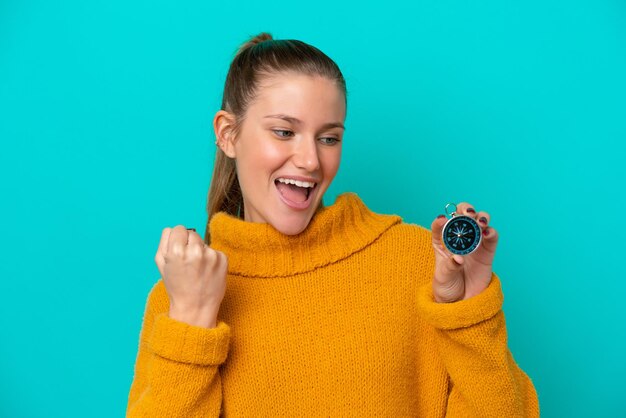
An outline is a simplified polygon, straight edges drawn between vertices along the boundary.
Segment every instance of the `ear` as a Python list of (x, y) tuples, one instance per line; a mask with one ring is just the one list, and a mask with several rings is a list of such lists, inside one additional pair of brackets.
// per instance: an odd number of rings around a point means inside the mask
[(235, 119), (234, 115), (224, 110), (219, 110), (215, 115), (213, 122), (213, 124), (216, 140), (216, 145), (230, 158), (235, 158), (235, 146), (234, 148), (235, 137), (234, 133)]

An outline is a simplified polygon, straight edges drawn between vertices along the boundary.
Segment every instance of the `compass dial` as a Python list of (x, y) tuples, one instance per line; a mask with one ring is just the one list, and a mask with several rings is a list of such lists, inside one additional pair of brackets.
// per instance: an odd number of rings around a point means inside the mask
[(443, 241), (447, 249), (454, 254), (466, 255), (472, 252), (477, 248), (481, 241), (481, 229), (473, 218), (463, 215), (458, 216), (453, 216), (444, 226), (442, 235)]

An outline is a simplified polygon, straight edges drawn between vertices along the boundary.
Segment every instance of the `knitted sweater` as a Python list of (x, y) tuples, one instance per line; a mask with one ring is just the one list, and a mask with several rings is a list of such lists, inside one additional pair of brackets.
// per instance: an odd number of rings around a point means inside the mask
[(283, 235), (268, 224), (246, 222), (220, 211), (209, 222), (213, 248), (224, 252), (229, 259), (226, 293), (220, 309), (216, 328), (209, 329), (190, 325), (168, 318), (169, 301), (161, 278), (149, 293), (141, 331), (134, 378), (129, 393), (127, 417), (197, 417), (224, 416), (314, 416), (535, 417), (539, 415), (538, 397), (528, 376), (517, 366), (508, 348), (500, 280), (494, 273), (486, 290), (467, 300), (450, 303), (435, 303), (432, 292), (434, 261), (430, 230), (403, 222), (399, 216), (372, 213), (355, 193), (340, 194), (333, 205), (320, 209), (303, 232), (296, 236)]

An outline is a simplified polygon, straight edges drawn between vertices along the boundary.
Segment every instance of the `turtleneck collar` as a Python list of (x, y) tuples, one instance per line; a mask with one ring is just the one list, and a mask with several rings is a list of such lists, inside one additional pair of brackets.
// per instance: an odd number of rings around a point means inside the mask
[(267, 223), (246, 222), (225, 212), (219, 212), (213, 216), (209, 224), (212, 248), (223, 252), (228, 256), (229, 270), (230, 274), (248, 277), (283, 277), (306, 272), (335, 262), (347, 257), (369, 245), (391, 226), (402, 221), (399, 216), (378, 214), (370, 211), (355, 193), (344, 193), (338, 196), (334, 204), (318, 210), (305, 230), (299, 234), (291, 236), (283, 234)]

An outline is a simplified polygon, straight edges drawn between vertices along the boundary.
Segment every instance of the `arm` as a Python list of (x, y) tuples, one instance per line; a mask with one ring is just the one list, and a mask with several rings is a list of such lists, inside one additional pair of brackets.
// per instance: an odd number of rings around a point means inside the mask
[(130, 390), (127, 408), (127, 417), (206, 417), (219, 415), (221, 407), (221, 383), (218, 366), (226, 360), (230, 336), (230, 328), (223, 322), (218, 322), (217, 327), (211, 329), (190, 325), (173, 319), (168, 316), (169, 303), (163, 281), (159, 280), (149, 294), (141, 331), (134, 378)]
[(422, 317), (435, 329), (436, 341), (440, 356), (449, 374), (452, 386), (448, 398), (447, 417), (539, 417), (538, 397), (530, 379), (516, 364), (507, 346), (507, 338), (504, 315), (502, 310), (503, 296), (499, 279), (494, 273), (490, 284), (482, 293), (468, 299), (452, 303), (437, 303), (434, 298), (431, 284), (423, 286), (419, 289), (418, 306)]

